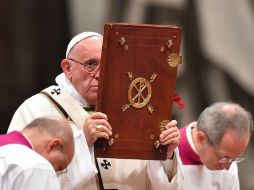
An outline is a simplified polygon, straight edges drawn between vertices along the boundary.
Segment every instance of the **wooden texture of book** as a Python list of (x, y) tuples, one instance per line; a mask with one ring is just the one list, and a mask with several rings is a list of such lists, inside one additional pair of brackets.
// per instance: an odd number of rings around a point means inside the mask
[(182, 30), (178, 26), (160, 25), (137, 25), (114, 23), (106, 23), (104, 29), (103, 45), (99, 84), (98, 98), (96, 110), (107, 114), (109, 122), (113, 129), (113, 134), (109, 140), (102, 139), (98, 139), (95, 145), (95, 153), (97, 157), (103, 157), (153, 160), (162, 160), (166, 159), (167, 151), (167, 147), (160, 144), (158, 140), (160, 134), (164, 127), (171, 119), (172, 109), (176, 83), (177, 67), (181, 62), (181, 56), (179, 56)]

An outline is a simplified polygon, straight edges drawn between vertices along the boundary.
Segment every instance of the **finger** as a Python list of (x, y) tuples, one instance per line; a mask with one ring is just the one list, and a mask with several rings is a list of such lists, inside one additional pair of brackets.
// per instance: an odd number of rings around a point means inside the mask
[(112, 131), (108, 129), (108, 127), (104, 125), (96, 125), (95, 129), (96, 127), (96, 132), (103, 132), (107, 134), (109, 136), (113, 135), (112, 134)]
[(179, 139), (181, 138), (178, 137), (174, 137), (176, 138), (173, 138), (166, 140), (162, 142), (161, 140), (161, 143), (163, 145), (178, 145), (179, 143)]
[(179, 134), (176, 132), (170, 134), (164, 138), (160, 138), (160, 142), (163, 143), (164, 143), (172, 139), (179, 138)]
[(166, 126), (166, 129), (168, 129), (172, 127), (176, 127), (177, 125), (177, 121), (175, 120), (170, 121)]
[(160, 137), (160, 138), (164, 138), (170, 134), (174, 132), (179, 132), (179, 131), (177, 127), (172, 127), (170, 128), (165, 130), (161, 132)]
[(98, 125), (102, 125), (105, 126), (108, 130), (112, 131), (112, 127), (110, 125), (107, 121), (108, 120), (102, 119), (97, 119), (96, 121), (95, 119), (95, 123)]
[(97, 131), (97, 139), (100, 138), (102, 138), (109, 139), (109, 135), (107, 133), (103, 132)]
[(166, 145), (177, 143), (178, 145), (180, 138), (178, 137), (173, 138), (169, 139), (161, 141), (160, 140), (161, 144)]
[(89, 116), (86, 120), (84, 126), (84, 127), (88, 128), (92, 128), (96, 129), (94, 128), (98, 125), (104, 125), (108, 130), (112, 131), (112, 129), (110, 125), (107, 121), (106, 119), (100, 118), (95, 119), (96, 117)]
[(90, 115), (89, 115), (91, 119), (103, 119), (108, 120), (107, 115), (103, 113), (99, 112), (96, 112), (94, 113)]

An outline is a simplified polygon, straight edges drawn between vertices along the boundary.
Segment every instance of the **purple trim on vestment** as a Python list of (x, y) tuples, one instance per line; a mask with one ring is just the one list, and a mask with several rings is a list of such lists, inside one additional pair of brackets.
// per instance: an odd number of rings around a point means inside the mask
[(23, 134), (17, 131), (15, 131), (2, 135), (0, 135), (0, 146), (8, 145), (9, 144), (21, 144), (26, 146), (31, 149), (33, 149), (31, 144), (30, 143), (25, 137)]
[(183, 164), (186, 165), (202, 165), (202, 162), (200, 161), (200, 157), (194, 152), (189, 143), (187, 138), (186, 131), (187, 126), (180, 129), (180, 142), (178, 146), (179, 150), (179, 153)]

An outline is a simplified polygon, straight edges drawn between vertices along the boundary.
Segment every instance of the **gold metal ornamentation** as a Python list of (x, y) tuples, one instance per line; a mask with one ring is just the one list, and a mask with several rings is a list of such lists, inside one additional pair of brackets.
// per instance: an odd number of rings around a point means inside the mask
[(150, 78), (150, 83), (154, 81), (156, 79), (157, 75), (158, 74), (153, 73), (151, 77)]
[(162, 131), (166, 130), (166, 125), (171, 121), (167, 120), (163, 120), (160, 124), (160, 131)]
[(152, 113), (153, 113), (154, 110), (152, 106), (150, 105), (147, 106), (149, 112)]
[(123, 47), (126, 43), (126, 39), (123, 37), (121, 37), (119, 41), (119, 42)]
[(172, 55), (171, 53), (168, 57), (168, 63), (170, 67), (174, 68), (179, 64), (181, 63), (181, 57), (174, 53)]
[(133, 79), (133, 74), (131, 72), (127, 72), (127, 74), (130, 80), (132, 81)]
[(105, 131), (103, 130), (104, 126), (102, 125), (97, 125), (96, 127), (96, 131), (101, 132)]
[(129, 107), (130, 109), (130, 104), (127, 104), (123, 106), (122, 109), (124, 111), (126, 111)]
[(155, 148), (158, 149), (160, 145), (161, 144), (159, 140), (156, 140), (154, 143)]
[(161, 47), (160, 51), (163, 52), (165, 51), (165, 47)]
[(174, 44), (172, 40), (170, 39), (166, 41), (166, 44), (169, 49), (173, 44)]
[(109, 146), (112, 146), (113, 142), (114, 144), (114, 139), (112, 138), (111, 137), (108, 141)]
[[(141, 108), (145, 106), (149, 101), (151, 97), (152, 93), (152, 89), (150, 84), (148, 80), (144, 78), (140, 77), (138, 78), (137, 78), (133, 81), (132, 82), (129, 87), (128, 92), (128, 99), (131, 105), (136, 108)], [(133, 94), (134, 90), (136, 93), (134, 97), (132, 97), (134, 93)]]
[(139, 77), (133, 80), (133, 75), (131, 72), (127, 72), (127, 74), (131, 82), (131, 83), (128, 90), (128, 96), (129, 104), (124, 105), (122, 108), (123, 111), (125, 111), (132, 106), (135, 108), (143, 108), (146, 104), (149, 112), (152, 113), (154, 110), (152, 106), (151, 105), (147, 105), (151, 97), (152, 95), (152, 88), (150, 83), (151, 83), (156, 79), (157, 75), (155, 73), (151, 75), (149, 82), (146, 78), (140, 77)]

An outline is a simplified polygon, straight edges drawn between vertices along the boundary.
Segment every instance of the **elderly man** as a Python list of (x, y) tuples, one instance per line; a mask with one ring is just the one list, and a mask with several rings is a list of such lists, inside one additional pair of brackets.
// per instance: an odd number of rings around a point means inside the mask
[(182, 162), (183, 173), (184, 177), (184, 189), (189, 190), (193, 189), (198, 190), (208, 189), (211, 190), (239, 190), (239, 184), (237, 162), (243, 161), (246, 148), (247, 148), (253, 128), (252, 119), (251, 115), (242, 107), (236, 103), (224, 102), (219, 102), (214, 104), (213, 104), (207, 108), (201, 113), (197, 122), (193, 122), (180, 130), (181, 138), (179, 145), (179, 151)]
[[(61, 65), (63, 73), (56, 77), (57, 86), (51, 86), (39, 93), (26, 100), (18, 109), (14, 115), (8, 130), (20, 129), (34, 118), (48, 114), (60, 116), (67, 118), (70, 122), (73, 129), (76, 149), (73, 162), (68, 167), (68, 172), (60, 177), (60, 179), (63, 189), (79, 189), (81, 188), (93, 190), (99, 188), (116, 189), (137, 189), (141, 190), (150, 189), (150, 182), (149, 177), (153, 177), (153, 175), (148, 176), (146, 168), (147, 166), (147, 161), (137, 160), (103, 159), (98, 159), (100, 172), (102, 177), (102, 183), (99, 184), (95, 177), (97, 170), (94, 162), (93, 145), (98, 138), (104, 138), (108, 139), (112, 134), (110, 125), (105, 114), (97, 112), (89, 115), (87, 111), (92, 111), (94, 106), (96, 105), (98, 88), (99, 68), (101, 60), (102, 44), (103, 37), (100, 34), (92, 32), (84, 32), (74, 37), (70, 42), (67, 48), (66, 54), (66, 58), (61, 61)], [(162, 144), (169, 144), (168, 157), (171, 158), (174, 150), (177, 146), (179, 141), (179, 133), (174, 120), (166, 126), (166, 130), (162, 132), (160, 140)], [(95, 129), (97, 125), (103, 126), (99, 131)], [(168, 168), (166, 172), (171, 173), (171, 168)], [(170, 180), (175, 176), (169, 176)]]
[(5, 135), (0, 135), (0, 189), (25, 190), (25, 189), (52, 190), (60, 190), (60, 184), (55, 172), (59, 174), (64, 173), (68, 164), (71, 162), (74, 152), (74, 144), (72, 131), (68, 123), (65, 119), (52, 117), (42, 117), (34, 120), (22, 130), (20, 132), (16, 131), (11, 132)]

